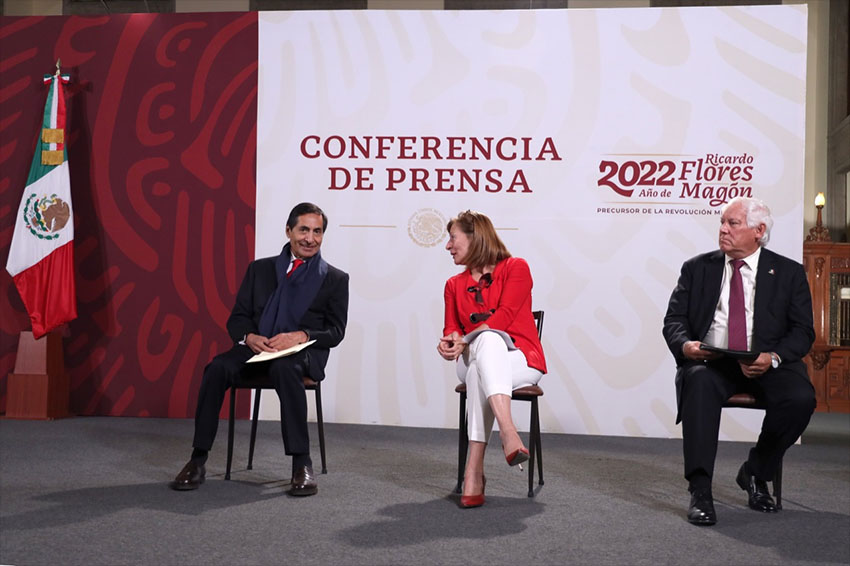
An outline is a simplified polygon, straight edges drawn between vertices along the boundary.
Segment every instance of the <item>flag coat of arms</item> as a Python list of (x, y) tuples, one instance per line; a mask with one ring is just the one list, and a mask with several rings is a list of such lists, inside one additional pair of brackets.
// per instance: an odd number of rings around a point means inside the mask
[(12, 277), (29, 315), (34, 337), (38, 338), (77, 316), (75, 290), (73, 250), (74, 229), (65, 135), (66, 113), (64, 87), (69, 77), (58, 72), (54, 75), (45, 75), (44, 82), (49, 86), (42, 127), (19, 208), (6, 267)]

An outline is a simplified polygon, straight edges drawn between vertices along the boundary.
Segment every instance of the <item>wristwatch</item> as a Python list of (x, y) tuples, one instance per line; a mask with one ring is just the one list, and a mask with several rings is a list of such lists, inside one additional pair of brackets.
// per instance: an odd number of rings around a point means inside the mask
[(771, 365), (774, 369), (778, 368), (781, 362), (781, 360), (778, 355), (772, 352), (770, 353), (771, 361)]

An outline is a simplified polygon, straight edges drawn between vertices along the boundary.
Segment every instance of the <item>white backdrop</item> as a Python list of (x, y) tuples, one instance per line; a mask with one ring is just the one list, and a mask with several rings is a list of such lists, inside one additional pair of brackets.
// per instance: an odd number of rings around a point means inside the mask
[[(806, 6), (510, 11), (406, 11), (262, 12), (260, 16), (256, 257), (279, 253), (287, 212), (299, 201), (317, 202), (331, 218), (322, 251), (326, 260), (351, 274), (349, 325), (345, 340), (331, 355), (324, 394), (328, 421), (435, 427), (456, 427), (455, 369), (435, 353), (442, 326), (442, 293), (445, 280), (458, 271), (445, 250), (445, 220), (468, 207), (490, 215), (512, 254), (528, 259), (534, 278), (534, 308), (546, 310), (543, 343), (549, 367), (541, 409), (543, 431), (636, 436), (680, 436), (675, 420), (674, 363), (661, 336), (662, 316), (684, 259), (715, 248), (720, 206), (737, 193), (762, 198), (772, 207), (776, 223), (769, 248), (799, 260), (801, 256), (806, 32)], [(742, 412), (725, 415), (721, 435), (734, 439), (753, 438), (761, 415)], [(263, 418), (278, 418), (275, 398), (266, 401)], [(517, 424), (527, 424), (526, 409), (517, 406)]]

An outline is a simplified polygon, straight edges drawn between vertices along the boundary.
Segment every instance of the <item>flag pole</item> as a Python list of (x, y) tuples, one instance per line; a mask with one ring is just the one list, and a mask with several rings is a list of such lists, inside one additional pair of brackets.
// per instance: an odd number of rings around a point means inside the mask
[(6, 418), (35, 419), (51, 419), (69, 416), (69, 377), (65, 371), (61, 327), (77, 317), (73, 254), (74, 225), (66, 142), (66, 108), (63, 85), (70, 79), (61, 73), (61, 59), (57, 59), (55, 73), (42, 75), (48, 88), (41, 127), (18, 211), (6, 268), (12, 278), (30, 317), (32, 331), (20, 332), (14, 372), (8, 375), (7, 388)]

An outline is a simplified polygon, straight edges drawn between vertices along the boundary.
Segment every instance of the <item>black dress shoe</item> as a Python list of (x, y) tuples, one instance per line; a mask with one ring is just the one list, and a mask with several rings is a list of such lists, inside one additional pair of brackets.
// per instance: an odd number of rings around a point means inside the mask
[(196, 490), (205, 480), (205, 474), (206, 472), (204, 464), (198, 465), (191, 459), (170, 484), (170, 487), (175, 490)]
[(316, 494), (318, 490), (316, 479), (311, 466), (300, 466), (293, 475), (291, 481), (291, 486), (289, 494), (295, 496), (308, 496)]
[(716, 524), (716, 514), (713, 503), (713, 498), (710, 488), (705, 488), (696, 490), (691, 495), (690, 506), (688, 512), (688, 521), (692, 524), (703, 526), (708, 526)]
[(736, 482), (742, 489), (748, 493), (748, 504), (750, 508), (761, 512), (772, 513), (779, 512), (773, 499), (770, 494), (766, 482), (758, 479), (753, 475), (749, 474), (746, 461), (741, 467), (736, 478)]

